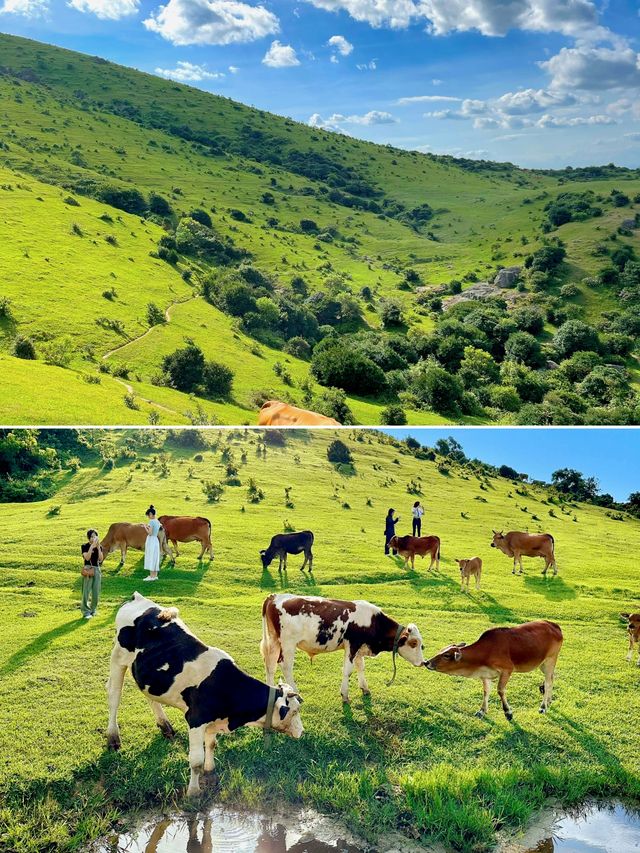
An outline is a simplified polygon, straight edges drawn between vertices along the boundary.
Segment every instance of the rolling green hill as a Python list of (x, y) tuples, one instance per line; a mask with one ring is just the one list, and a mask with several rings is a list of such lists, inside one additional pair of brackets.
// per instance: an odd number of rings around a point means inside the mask
[[(275, 589), (373, 601), (402, 622), (416, 621), (429, 656), (451, 641), (472, 641), (489, 627), (545, 617), (559, 622), (566, 637), (556, 673), (555, 700), (547, 717), (538, 715), (538, 675), (515, 675), (508, 690), (516, 721), (506, 722), (494, 692), (486, 720), (473, 718), (481, 699), (480, 684), (411, 668), (401, 659), (395, 685), (384, 687), (392, 666), (388, 655), (366, 663), (372, 699), (365, 702), (353, 685), (351, 707), (343, 708), (339, 694), (341, 654), (297, 658), (296, 675), (304, 700), (305, 737), (299, 742), (277, 737), (267, 749), (260, 734), (248, 729), (222, 739), (218, 750), (219, 800), (255, 807), (274, 802), (309, 805), (335, 814), (372, 840), (395, 828), (417, 839), (475, 853), (491, 849), (497, 838), (524, 825), (547, 800), (569, 806), (591, 796), (640, 798), (637, 770), (637, 668), (625, 661), (627, 640), (618, 612), (638, 609), (636, 555), (640, 542), (639, 520), (562, 499), (552, 490), (502, 479), (471, 463), (421, 460), (389, 437), (366, 431), (341, 433), (353, 456), (353, 467), (336, 468), (326, 459), (333, 432), (288, 432), (281, 445), (258, 430), (210, 434), (202, 447), (196, 435), (168, 438), (161, 432), (96, 434), (77, 460), (65, 452), (56, 495), (43, 502), (1, 505), (0, 595), (6, 635), (0, 646), (0, 749), (0, 850), (81, 850), (132, 810), (182, 801), (187, 772), (185, 725), (177, 712), (169, 712), (180, 736), (169, 744), (157, 732), (146, 701), (130, 682), (125, 687), (121, 716), (123, 750), (118, 755), (105, 753), (106, 698), (105, 688), (116, 608), (137, 589), (144, 590), (141, 555), (131, 552), (123, 568), (113, 554), (105, 563), (102, 601), (97, 615), (90, 623), (80, 619), (78, 548), (89, 525), (103, 532), (113, 520), (139, 520), (151, 499), (161, 512), (203, 514), (212, 519), (215, 561), (198, 564), (196, 544), (184, 546), (175, 566), (164, 565), (152, 595), (161, 603), (179, 606), (184, 620), (203, 640), (227, 649), (248, 672), (260, 677), (261, 601)], [(426, 531), (442, 536), (442, 569), (430, 574), (420, 560), (414, 573), (383, 553), (383, 518), (389, 505), (401, 514), (399, 532), (407, 532), (410, 507), (418, 492), (426, 509)], [(492, 528), (545, 530), (555, 535), (559, 577), (542, 579), (540, 561), (526, 560), (524, 576), (512, 576), (509, 558), (489, 548)], [(301, 575), (293, 558), (286, 577), (261, 569), (258, 550), (286, 526), (315, 530), (314, 576)], [(461, 593), (455, 558), (477, 555), (484, 559), (483, 590)], [(238, 468), (216, 504), (206, 502), (202, 484), (228, 481), (229, 464)], [(265, 494), (257, 504), (248, 500), (250, 480)], [(115, 468), (101, 465), (96, 450), (116, 460)]]
[[(560, 238), (566, 246), (566, 260), (543, 281), (525, 278), (517, 295), (519, 305), (533, 305), (545, 315), (545, 329), (535, 332), (547, 356), (554, 358), (552, 335), (566, 319), (582, 318), (607, 334), (624, 332), (634, 340), (624, 345), (601, 341), (603, 358), (623, 352), (624, 394), (590, 404), (632, 409), (638, 367), (632, 353), (637, 335), (634, 323), (619, 321), (621, 282), (596, 279), (620, 249), (633, 257), (639, 232), (624, 226), (639, 210), (640, 178), (637, 172), (613, 167), (552, 173), (403, 151), (321, 131), (204, 92), (83, 55), (15, 37), (0, 35), (0, 240), (0, 342), (6, 371), (23, 390), (19, 405), (0, 410), (3, 421), (31, 422), (31, 414), (43, 408), (35, 390), (42, 361), (65, 366), (68, 373), (51, 378), (61, 393), (47, 403), (48, 423), (72, 423), (68, 401), (80, 375), (102, 376), (114, 414), (128, 393), (129, 421), (146, 423), (151, 408), (162, 423), (187, 423), (196, 406), (187, 397), (158, 386), (162, 355), (191, 339), (208, 355), (230, 366), (236, 375), (231, 397), (216, 403), (201, 398), (202, 415), (224, 423), (253, 422), (258, 402), (270, 395), (324, 408), (319, 385), (301, 389), (309, 373), (308, 353), (286, 341), (370, 332), (364, 355), (384, 369), (407, 374), (389, 378), (386, 389), (346, 388), (355, 421), (378, 424), (384, 404), (401, 399), (410, 422), (509, 420), (512, 416), (496, 394), (475, 395), (448, 410), (417, 390), (409, 366), (431, 356), (452, 373), (460, 367), (437, 351), (443, 316), (438, 302), (456, 280), (465, 288), (477, 281), (492, 280), (500, 266), (520, 265), (548, 239)], [(10, 361), (18, 337), (32, 341), (39, 367)], [(99, 424), (112, 419), (88, 394), (83, 422)], [(380, 350), (408, 331), (412, 350), (390, 358)], [(571, 209), (546, 236), (543, 230), (549, 204)], [(230, 304), (228, 282), (245, 288), (245, 302)], [(193, 212), (212, 221), (192, 240)], [(499, 363), (504, 357), (504, 341), (485, 342)], [(149, 302), (165, 317), (150, 333)], [(100, 368), (127, 380), (132, 391), (112, 383)], [(399, 310), (398, 324), (384, 314), (389, 302)], [(34, 382), (22, 382), (32, 367)]]

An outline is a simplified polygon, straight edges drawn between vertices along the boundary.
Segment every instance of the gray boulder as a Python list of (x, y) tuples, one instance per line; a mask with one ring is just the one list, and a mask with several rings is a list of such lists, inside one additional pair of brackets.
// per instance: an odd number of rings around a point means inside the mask
[(513, 266), (511, 267), (505, 267), (498, 272), (494, 280), (495, 285), (501, 288), (508, 288), (514, 286), (520, 278), (521, 270), (521, 266)]

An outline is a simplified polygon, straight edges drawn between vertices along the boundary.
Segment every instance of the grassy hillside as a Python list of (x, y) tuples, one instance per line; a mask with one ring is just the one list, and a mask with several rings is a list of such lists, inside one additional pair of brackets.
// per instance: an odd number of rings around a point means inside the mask
[[(129, 340), (126, 356), (146, 384), (159, 370), (158, 356), (186, 333), (172, 328), (172, 316), (147, 339), (149, 301), (161, 311), (199, 294), (208, 279), (214, 293), (238, 261), (223, 265), (221, 256), (180, 252), (176, 258), (158, 259), (159, 241), (173, 233), (180, 218), (197, 208), (210, 215), (215, 236), (263, 277), (268, 289), (253, 288), (280, 306), (294, 295), (292, 280), (302, 278), (306, 289), (298, 303), (316, 312), (322, 328), (327, 329), (314, 295), (328, 294), (337, 306), (329, 321), (340, 334), (380, 329), (384, 302), (391, 300), (402, 312), (402, 324), (387, 327), (385, 334), (429, 335), (439, 324), (438, 308), (428, 299), (444, 282), (491, 280), (500, 266), (518, 265), (542, 244), (545, 208), (560, 193), (594, 193), (603, 215), (560, 225), (552, 234), (566, 242), (567, 258), (547, 294), (572, 309), (559, 317), (557, 309), (540, 340), (548, 341), (558, 324), (575, 315), (597, 324), (604, 312), (619, 308), (615, 289), (585, 284), (573, 295), (559, 297), (561, 285), (595, 275), (616, 248), (638, 246), (637, 231), (616, 232), (622, 222), (636, 214), (640, 181), (637, 172), (604, 168), (595, 172), (538, 173), (503, 164), (479, 163), (402, 151), (320, 131), (204, 92), (86, 56), (15, 37), (0, 35), (0, 197), (5, 214), (0, 222), (0, 238), (7, 249), (0, 259), (0, 295), (10, 301), (6, 317), (0, 319), (0, 347), (10, 353), (19, 334), (32, 338), (38, 359), (46, 358), (47, 342), (70, 334), (68, 368), (96, 373), (96, 364), (119, 370), (118, 346)], [(244, 311), (227, 318), (212, 304), (200, 302), (186, 332), (203, 349), (215, 339), (221, 358), (236, 374), (234, 398), (215, 411), (221, 422), (254, 421), (255, 392), (269, 391), (301, 403), (300, 378), (308, 375), (309, 362), (280, 352), (288, 334), (277, 323), (248, 326)], [(267, 369), (260, 372), (243, 356), (259, 337), (269, 352), (266, 361), (289, 359), (295, 382), (288, 387)], [(398, 393), (394, 384), (386, 395), (372, 394), (365, 408), (352, 401), (355, 420), (377, 424), (384, 402)], [(159, 214), (113, 198), (134, 191), (161, 196), (168, 208)], [(403, 401), (411, 420), (439, 422), (432, 405), (414, 397)], [(444, 412), (446, 419), (505, 419), (505, 410), (470, 411)], [(189, 401), (177, 397), (174, 414), (163, 422), (182, 422)], [(620, 187), (632, 202), (623, 208), (613, 205), (610, 193)], [(87, 408), (86, 423), (104, 423), (97, 408)], [(540, 302), (535, 292), (522, 294), (523, 302)], [(29, 386), (24, 393), (25, 415), (32, 401)], [(63, 399), (54, 421), (66, 421)], [(626, 363), (635, 382), (636, 362)], [(144, 408), (133, 418), (146, 422)]]
[[(372, 841), (389, 829), (465, 851), (489, 850), (499, 835), (522, 826), (548, 798), (568, 806), (593, 795), (640, 797), (636, 763), (638, 670), (625, 662), (626, 636), (617, 613), (638, 607), (635, 558), (640, 542), (640, 522), (625, 516), (617, 520), (594, 506), (563, 503), (549, 491), (485, 475), (473, 467), (422, 461), (383, 435), (365, 433), (341, 435), (353, 453), (354, 468), (338, 470), (326, 460), (332, 433), (287, 433), (285, 446), (265, 445), (260, 432), (238, 431), (216, 435), (210, 448), (180, 448), (160, 434), (114, 435), (121, 459), (111, 471), (100, 467), (91, 453), (61, 472), (58, 492), (50, 501), (3, 505), (0, 520), (0, 597), (8, 633), (0, 648), (0, 731), (1, 767), (0, 849), (26, 851), (83, 849), (128, 810), (181, 800), (187, 774), (185, 726), (178, 713), (170, 712), (180, 737), (169, 744), (158, 735), (145, 701), (130, 682), (125, 687), (121, 718), (124, 750), (116, 755), (105, 753), (106, 698), (104, 690), (116, 608), (137, 589), (144, 589), (141, 557), (133, 552), (122, 569), (113, 554), (105, 563), (103, 597), (95, 620), (80, 620), (78, 549), (88, 525), (103, 531), (114, 520), (138, 520), (151, 499), (161, 511), (207, 515), (213, 521), (215, 561), (198, 564), (196, 545), (186, 545), (175, 567), (164, 565), (152, 595), (160, 602), (179, 606), (184, 619), (204, 640), (227, 649), (246, 670), (260, 677), (260, 606), (265, 594), (278, 589), (373, 601), (397, 619), (419, 624), (428, 656), (451, 641), (472, 641), (486, 628), (542, 617), (559, 621), (566, 637), (556, 674), (555, 701), (547, 717), (537, 714), (539, 675), (515, 675), (508, 690), (516, 721), (507, 724), (494, 693), (487, 720), (473, 718), (482, 696), (479, 683), (414, 669), (400, 660), (395, 685), (384, 687), (392, 669), (389, 655), (367, 663), (372, 700), (365, 703), (354, 685), (351, 708), (343, 708), (339, 695), (341, 654), (320, 656), (312, 664), (299, 654), (296, 673), (304, 699), (305, 738), (298, 742), (277, 738), (268, 749), (256, 731), (241, 731), (220, 741), (216, 798), (250, 807), (272, 802), (310, 805), (336, 814)], [(400, 532), (408, 530), (412, 483), (422, 494), (428, 531), (442, 536), (442, 570), (429, 575), (420, 560), (414, 573), (383, 555), (382, 524), (388, 505), (401, 514)], [(540, 562), (527, 560), (524, 577), (512, 576), (509, 559), (490, 548), (491, 528), (546, 530), (555, 535), (559, 577), (542, 579)], [(316, 533), (314, 578), (300, 574), (293, 558), (286, 578), (260, 567), (258, 550), (286, 524)], [(478, 554), (485, 561), (482, 592), (461, 593), (454, 558)], [(241, 486), (226, 486), (219, 503), (206, 504), (202, 481), (224, 481), (228, 462), (238, 467)], [(247, 501), (249, 479), (265, 492), (260, 504)]]

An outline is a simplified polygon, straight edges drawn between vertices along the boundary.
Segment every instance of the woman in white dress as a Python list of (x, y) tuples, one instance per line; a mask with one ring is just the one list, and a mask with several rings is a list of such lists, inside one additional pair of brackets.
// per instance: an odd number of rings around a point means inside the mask
[(158, 578), (158, 574), (160, 566), (160, 545), (158, 535), (161, 526), (159, 521), (157, 520), (155, 507), (151, 504), (145, 514), (149, 522), (145, 526), (148, 534), (146, 539), (145, 546), (144, 569), (148, 571), (149, 575), (142, 580), (146, 581), (156, 581)]
[(413, 536), (421, 537), (422, 518), (424, 514), (424, 510), (419, 500), (415, 502), (412, 508), (412, 530)]

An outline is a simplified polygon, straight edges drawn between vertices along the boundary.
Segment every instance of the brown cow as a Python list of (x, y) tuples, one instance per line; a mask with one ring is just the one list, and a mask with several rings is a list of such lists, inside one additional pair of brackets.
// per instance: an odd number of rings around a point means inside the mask
[(211, 523), (208, 518), (200, 517), (178, 516), (162, 515), (158, 519), (163, 527), (167, 538), (172, 544), (175, 550), (175, 555), (179, 557), (178, 542), (185, 543), (195, 541), (200, 542), (202, 547), (198, 560), (203, 558), (205, 551), (209, 550), (209, 559), (213, 560), (214, 556), (211, 538)]
[(340, 422), (332, 418), (276, 400), (271, 400), (264, 403), (259, 413), (258, 420), (258, 426), (273, 426), (277, 427), (288, 426), (341, 426)]
[(513, 568), (512, 573), (516, 575), (516, 564), (519, 564), (519, 574), (523, 574), (522, 556), (533, 557), (540, 557), (545, 559), (545, 566), (542, 573), (546, 575), (548, 569), (552, 565), (554, 577), (558, 573), (557, 564), (555, 558), (555, 545), (553, 536), (547, 533), (533, 534), (517, 531), (511, 531), (506, 534), (493, 530), (492, 548), (497, 548), (508, 556), (513, 558)]
[(640, 613), (620, 613), (621, 618), (627, 622), (627, 626), (629, 637), (629, 648), (626, 660), (631, 662), (633, 657), (634, 644), (639, 644), (639, 652), (637, 664), (640, 668)]
[(435, 564), (437, 570), (439, 570), (440, 553), (440, 538), (436, 536), (415, 537), (410, 535), (404, 536), (394, 536), (389, 542), (389, 547), (398, 552), (405, 562), (405, 568), (408, 568), (409, 558), (411, 561), (411, 567), (413, 571), (415, 567), (415, 556), (417, 555), (423, 558), (429, 553), (431, 560), (429, 570), (431, 570)]
[(498, 679), (498, 691), (507, 720), (511, 720), (513, 715), (506, 697), (506, 686), (513, 672), (530, 672), (538, 666), (544, 675), (544, 683), (539, 687), (543, 697), (539, 713), (545, 713), (551, 703), (554, 671), (563, 640), (562, 631), (556, 623), (542, 620), (529, 622), (513, 627), (500, 627), (486, 630), (476, 642), (468, 646), (464, 643), (451, 644), (425, 663), (430, 670), (447, 674), (482, 679), (484, 693), (482, 706), (475, 716), (483, 717), (488, 711), (488, 703), (492, 680)]
[[(128, 548), (144, 551), (147, 535), (146, 525), (142, 523), (119, 522), (111, 524), (101, 544), (105, 558), (115, 550), (120, 549), (121, 553), (121, 565), (124, 565)], [(158, 536), (160, 547), (160, 554), (173, 557), (173, 553), (168, 545), (164, 529), (161, 526)]]
[(480, 590), (482, 567), (482, 559), (478, 557), (456, 560), (459, 566), (461, 575), (461, 591), (464, 591), (465, 579), (466, 581), (466, 591), (469, 592), (469, 584), (471, 576), (475, 577), (476, 590)]

